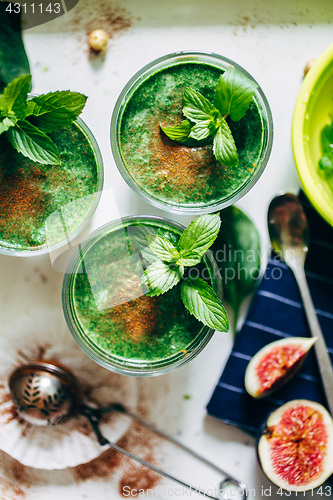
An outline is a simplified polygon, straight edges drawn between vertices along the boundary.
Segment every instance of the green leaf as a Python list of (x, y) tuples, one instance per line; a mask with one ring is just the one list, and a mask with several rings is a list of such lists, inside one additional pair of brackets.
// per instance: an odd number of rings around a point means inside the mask
[(319, 161), (319, 168), (326, 173), (333, 173), (333, 150), (332, 153), (322, 157)]
[(29, 63), (22, 40), (21, 33), (21, 14), (16, 14), (11, 17), (11, 22), (9, 22), (9, 17), (6, 11), (8, 4), (7, 2), (0, 2), (0, 94), (2, 94), (5, 87), (14, 79), (22, 75), (30, 74), (30, 70)]
[(258, 86), (255, 82), (245, 76), (238, 70), (233, 68), (232, 68), (226, 71), (220, 77), (215, 90), (214, 103), (215, 107), (220, 111), (222, 115), (230, 115), (230, 118), (234, 121), (239, 121), (245, 114), (249, 106), (253, 96)]
[(163, 261), (169, 262), (173, 260), (178, 259), (179, 255), (178, 251), (175, 247), (168, 239), (164, 237), (159, 235), (153, 236), (148, 236), (148, 241), (150, 249)]
[(189, 277), (181, 283), (181, 298), (187, 310), (200, 321), (205, 325), (215, 330), (227, 332), (229, 328), (229, 320), (225, 309), (217, 295), (213, 290), (203, 279), (199, 278), (193, 279)]
[(181, 143), (186, 141), (191, 131), (191, 124), (189, 120), (183, 120), (179, 125), (172, 127), (163, 127), (161, 124), (160, 126), (162, 130), (170, 139)]
[(25, 116), (29, 116), (29, 115), (33, 114), (33, 110), (35, 106), (35, 104), (32, 100), (28, 100), (30, 101), (27, 101), (25, 111)]
[(196, 251), (201, 257), (215, 241), (219, 231), (221, 223), (220, 218), (218, 214), (205, 214), (192, 221), (182, 234), (179, 240), (178, 245), (179, 250)]
[(141, 283), (149, 288), (149, 292), (145, 295), (152, 296), (157, 296), (163, 294), (175, 286), (179, 282), (183, 275), (184, 269), (180, 266), (176, 266), (172, 265), (159, 261), (157, 261), (151, 265), (145, 270), (143, 275), (141, 279)]
[(221, 124), (216, 133), (214, 137), (213, 144), (213, 152), (218, 162), (224, 165), (232, 167), (236, 166), (238, 162), (238, 155), (235, 143), (230, 129), (225, 119), (222, 119)]
[(5, 117), (0, 123), (0, 134), (7, 131), (8, 129), (16, 125), (16, 118), (11, 118)]
[(210, 113), (214, 108), (212, 104), (203, 96), (198, 92), (190, 88), (186, 88), (183, 97), (183, 113), (187, 118), (196, 123), (205, 120), (210, 120), (211, 116)]
[(322, 148), (324, 153), (333, 153), (333, 123), (330, 125), (326, 125), (323, 129), (321, 133), (321, 138)]
[(14, 127), (10, 128), (7, 132), (7, 136), (14, 148), (25, 156), (36, 162), (56, 165), (61, 164), (60, 156), (56, 146), (50, 138), (28, 122), (23, 120), (19, 120)]
[(234, 311), (234, 323), (236, 328), (239, 309), (243, 300), (254, 290), (258, 280), (260, 269), (260, 236), (255, 226), (249, 217), (235, 206), (231, 206), (223, 210), (221, 214), (223, 221), (219, 234), (211, 249), (220, 270), (223, 282), (224, 300), (229, 303)]
[(32, 115), (28, 117), (30, 122), (41, 130), (47, 133), (69, 126), (81, 113), (86, 103), (87, 97), (80, 93), (67, 91), (59, 91), (57, 92), (52, 92), (35, 97), (30, 101), (35, 105), (28, 110)]
[(156, 235), (156, 231), (153, 227), (145, 226), (141, 226), (133, 225), (126, 228), (128, 234), (130, 250), (132, 254), (139, 252), (142, 256), (149, 264), (154, 262), (159, 259), (149, 247), (148, 242), (148, 237)]
[(191, 132), (189, 136), (190, 137), (196, 140), (201, 141), (213, 135), (216, 129), (215, 124), (210, 120), (205, 120), (196, 124), (192, 127)]
[(24, 111), (26, 107), (27, 95), (31, 88), (31, 75), (24, 75), (15, 79), (10, 83), (6, 87), (3, 92), (2, 96), (0, 100), (0, 108), (4, 114), (8, 116), (12, 113), (18, 117)]
[(185, 250), (181, 250), (180, 253), (180, 257), (176, 263), (177, 265), (188, 266), (194, 266), (200, 263), (202, 258), (201, 254), (195, 251)]

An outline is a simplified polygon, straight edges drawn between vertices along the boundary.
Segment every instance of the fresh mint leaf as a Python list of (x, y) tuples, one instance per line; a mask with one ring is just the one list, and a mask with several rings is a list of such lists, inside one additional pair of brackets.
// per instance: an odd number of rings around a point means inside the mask
[(333, 152), (330, 154), (328, 154), (322, 157), (319, 161), (319, 168), (326, 173), (333, 173)]
[(0, 123), (0, 134), (7, 131), (8, 129), (16, 125), (16, 118), (12, 117), (11, 118), (5, 117)]
[(221, 224), (219, 214), (205, 214), (192, 221), (189, 226), (185, 229), (180, 238), (178, 244), (178, 249), (192, 252), (196, 252), (201, 256), (205, 253), (215, 240), (218, 234)]
[(188, 266), (194, 266), (200, 263), (202, 258), (201, 254), (195, 251), (186, 250), (182, 250), (181, 249), (179, 258), (176, 263), (177, 265)]
[(19, 120), (14, 127), (10, 128), (7, 132), (7, 136), (14, 148), (25, 156), (36, 162), (57, 165), (61, 164), (60, 156), (57, 148), (53, 141), (49, 137), (25, 120)]
[(234, 121), (239, 121), (245, 114), (249, 106), (253, 96), (258, 86), (255, 82), (245, 76), (235, 68), (232, 68), (225, 71), (224, 75), (221, 75), (215, 89), (214, 104), (216, 108), (220, 111), (222, 115), (230, 115), (230, 118)]
[(211, 111), (213, 111), (214, 107), (204, 96), (191, 88), (187, 88), (184, 93), (183, 100), (183, 113), (187, 118), (196, 123), (205, 120), (211, 120)]
[(321, 133), (321, 138), (322, 148), (324, 153), (333, 153), (333, 123), (330, 125), (326, 125), (323, 129)]
[(145, 271), (141, 279), (142, 285), (148, 286), (149, 292), (145, 295), (152, 296), (157, 296), (163, 294), (175, 286), (179, 282), (182, 277), (184, 272), (184, 267), (180, 266), (171, 265), (160, 261), (157, 261), (149, 266)]
[(30, 74), (30, 70), (29, 63), (22, 40), (21, 31), (21, 12), (11, 16), (10, 21), (6, 9), (9, 6), (8, 2), (0, 2), (0, 94), (2, 94), (5, 87), (16, 78), (22, 75)]
[(172, 127), (164, 127), (161, 125), (162, 130), (170, 139), (181, 143), (186, 141), (191, 131), (191, 126), (192, 126), (189, 120), (183, 120), (179, 125)]
[(236, 166), (238, 162), (238, 155), (235, 143), (230, 129), (225, 119), (222, 119), (221, 124), (216, 133), (214, 137), (213, 144), (213, 152), (218, 162), (224, 165), (232, 167)]
[(67, 91), (60, 91), (56, 92), (52, 92), (35, 97), (30, 101), (35, 105), (29, 109), (30, 115), (28, 119), (35, 126), (44, 132), (48, 133), (69, 126), (81, 113), (86, 103), (87, 97), (80, 93)]
[(179, 258), (179, 252), (175, 247), (168, 239), (164, 237), (159, 235), (153, 236), (148, 236), (148, 241), (150, 249), (162, 260), (168, 262)]
[(156, 231), (152, 227), (148, 226), (140, 226), (134, 225), (126, 228), (128, 236), (131, 253), (134, 254), (139, 252), (146, 261), (150, 264), (158, 260), (158, 257), (154, 253), (149, 247), (148, 242), (148, 236), (156, 236)]
[(192, 127), (191, 132), (189, 135), (189, 137), (194, 139), (198, 141), (201, 141), (213, 135), (216, 129), (216, 127), (214, 123), (210, 120), (204, 120), (199, 122)]
[(0, 100), (0, 108), (5, 115), (8, 116), (12, 114), (16, 115), (17, 117), (25, 110), (27, 97), (28, 92), (31, 90), (31, 75), (24, 75), (15, 79), (10, 83), (8, 84), (4, 90)]
[(181, 284), (181, 297), (185, 307), (193, 316), (207, 326), (217, 331), (227, 332), (229, 327), (229, 320), (225, 309), (217, 295), (213, 290), (203, 279), (199, 278), (194, 279), (187, 277)]

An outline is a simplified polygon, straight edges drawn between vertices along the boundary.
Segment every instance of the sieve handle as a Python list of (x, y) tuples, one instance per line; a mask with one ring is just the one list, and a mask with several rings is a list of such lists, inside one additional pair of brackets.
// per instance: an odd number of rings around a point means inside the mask
[[(81, 411), (89, 420), (99, 442), (102, 446), (107, 445), (143, 465), (149, 468), (155, 472), (173, 481), (184, 487), (196, 492), (212, 500), (234, 500), (235, 496), (230, 496), (224, 490), (224, 486), (231, 485), (236, 487), (238, 491), (238, 495), (241, 500), (247, 500), (247, 488), (246, 484), (237, 480), (211, 462), (183, 444), (168, 434), (154, 426), (149, 422), (128, 410), (120, 404), (117, 403), (107, 407), (95, 410), (85, 406)], [(200, 489), (185, 482), (147, 462), (121, 447), (116, 444), (109, 441), (103, 436), (99, 428), (99, 423), (104, 413), (109, 413), (116, 412), (124, 414), (171, 442), (216, 471), (226, 477), (220, 484), (220, 494), (218, 497), (210, 496)]]

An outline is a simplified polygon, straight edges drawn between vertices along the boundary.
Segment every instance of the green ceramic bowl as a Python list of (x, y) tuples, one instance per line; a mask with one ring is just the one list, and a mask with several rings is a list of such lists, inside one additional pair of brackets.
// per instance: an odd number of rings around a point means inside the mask
[(331, 124), (333, 120), (333, 44), (331, 44), (319, 58), (304, 79), (295, 107), (292, 128), (292, 144), (297, 169), (305, 192), (314, 207), (327, 222), (333, 226), (333, 174), (330, 179), (318, 169), (318, 163), (323, 154), (321, 147), (321, 132), (324, 127)]

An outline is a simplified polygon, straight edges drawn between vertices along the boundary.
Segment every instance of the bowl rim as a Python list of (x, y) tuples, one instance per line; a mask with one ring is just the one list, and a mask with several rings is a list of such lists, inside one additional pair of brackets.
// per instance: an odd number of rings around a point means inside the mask
[[(101, 151), (95, 136), (84, 120), (79, 115), (73, 123), (82, 133), (89, 143), (93, 152), (96, 164), (97, 178), (97, 183), (96, 190), (93, 194), (94, 198), (93, 202), (85, 218), (81, 222), (79, 226), (63, 240), (49, 246), (45, 245), (29, 249), (26, 248), (21, 250), (17, 248), (6, 247), (0, 245), (0, 255), (3, 255), (15, 257), (34, 257), (49, 254), (63, 247), (77, 237), (88, 225), (96, 211), (100, 201), (104, 185), (104, 164)], [(29, 97), (39, 96), (37, 94), (29, 94)]]
[[(209, 342), (216, 331), (203, 324), (197, 335), (190, 344), (197, 343), (191, 352), (180, 351), (170, 356), (156, 360), (140, 362), (126, 358), (122, 359), (117, 356), (109, 355), (93, 341), (89, 341), (85, 332), (80, 332), (79, 322), (73, 307), (73, 288), (75, 276), (84, 256), (101, 238), (125, 225), (145, 223), (146, 222), (171, 228), (180, 235), (185, 228), (181, 223), (162, 216), (150, 215), (133, 215), (112, 220), (101, 226), (91, 233), (74, 253), (67, 266), (62, 285), (62, 309), (67, 326), (72, 336), (81, 349), (94, 361), (108, 370), (127, 376), (154, 377), (168, 373), (186, 364), (198, 355)], [(214, 273), (216, 293), (223, 300), (223, 291), (222, 280), (219, 269), (212, 252), (208, 249), (203, 260), (208, 261)]]
[(310, 172), (304, 147), (303, 136), (304, 123), (307, 112), (308, 106), (314, 86), (317, 84), (326, 68), (333, 62), (333, 42), (321, 55), (314, 64), (305, 77), (298, 95), (295, 106), (292, 123), (292, 143), (293, 153), (297, 171), (303, 187), (305, 194), (319, 214), (333, 227), (333, 207), (322, 197)]
[[(266, 96), (258, 82), (255, 79), (247, 70), (234, 61), (224, 56), (213, 52), (198, 50), (180, 50), (157, 58), (145, 65), (135, 73), (125, 85), (118, 97), (112, 113), (110, 127), (110, 139), (113, 158), (117, 168), (122, 177), (130, 188), (138, 195), (153, 206), (170, 213), (192, 215), (210, 213), (227, 207), (233, 204), (247, 194), (260, 178), (268, 163), (272, 149), (274, 130), (272, 112)], [(138, 185), (129, 173), (123, 160), (118, 142), (118, 132), (119, 126), (128, 96), (132, 97), (132, 89), (139, 81), (139, 85), (150, 76), (150, 72), (156, 68), (163, 69), (160, 65), (166, 64), (170, 61), (174, 60), (173, 64), (177, 64), (195, 59), (199, 62), (200, 57), (211, 60), (205, 62), (213, 64), (216, 63), (237, 69), (258, 85), (255, 93), (256, 99), (262, 106), (264, 113), (259, 110), (261, 115), (263, 115), (267, 121), (266, 142), (261, 151), (262, 157), (260, 165), (241, 187), (234, 193), (226, 198), (220, 199), (212, 202), (193, 205), (179, 205), (167, 201), (163, 201), (147, 192)]]

